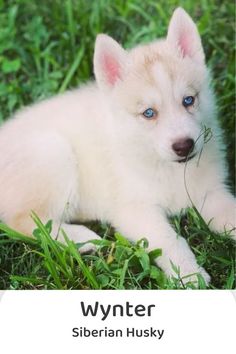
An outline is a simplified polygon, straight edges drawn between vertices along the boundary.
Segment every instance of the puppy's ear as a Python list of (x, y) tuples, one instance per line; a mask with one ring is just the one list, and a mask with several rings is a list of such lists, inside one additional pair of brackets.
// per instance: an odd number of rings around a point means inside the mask
[(199, 63), (204, 63), (204, 54), (199, 33), (196, 26), (189, 15), (181, 8), (177, 8), (174, 12), (170, 21), (167, 37), (167, 41), (172, 45), (177, 47), (183, 57), (187, 56), (191, 58), (195, 61)]
[(122, 80), (124, 74), (124, 70), (126, 59), (127, 54), (125, 50), (114, 40), (110, 37), (104, 34), (99, 34), (96, 39), (95, 47), (94, 60), (94, 73), (98, 84), (101, 88), (110, 89), (116, 84), (118, 80)]

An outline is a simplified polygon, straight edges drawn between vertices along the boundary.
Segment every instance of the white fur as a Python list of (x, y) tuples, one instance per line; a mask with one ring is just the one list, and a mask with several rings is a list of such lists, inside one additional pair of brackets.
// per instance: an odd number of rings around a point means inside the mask
[[(173, 274), (170, 260), (179, 267), (182, 276), (199, 272), (209, 281), (207, 273), (197, 265), (196, 260), (186, 241), (174, 231), (168, 222), (167, 216), (181, 211), (194, 203), (207, 222), (212, 218), (211, 227), (222, 232), (225, 227), (232, 229), (235, 223), (235, 202), (225, 186), (226, 171), (219, 128), (215, 117), (213, 96), (209, 88), (209, 80), (200, 39), (196, 27), (188, 15), (181, 9), (176, 9), (170, 23), (167, 39), (158, 41), (145, 46), (139, 46), (128, 52), (123, 49), (112, 39), (105, 35), (99, 35), (96, 42), (94, 61), (95, 74), (97, 82), (37, 104), (20, 112), (0, 128), (0, 216), (6, 223), (30, 235), (34, 226), (29, 214), (33, 209), (43, 221), (53, 218), (55, 237), (62, 221), (62, 227), (76, 243), (99, 237), (86, 228), (75, 223), (90, 220), (101, 220), (109, 222), (123, 234), (134, 241), (142, 237), (148, 237), (150, 249), (162, 248), (163, 254), (156, 262), (169, 275)], [(195, 151), (199, 154), (186, 164), (175, 162), (179, 159), (171, 147), (174, 142), (187, 136), (196, 141)], [(186, 110), (182, 104), (182, 98), (187, 95), (197, 95), (195, 106)], [(142, 112), (150, 106), (159, 113), (156, 119), (149, 121), (143, 117)], [(202, 134), (205, 126), (211, 129), (213, 137), (206, 145)]]

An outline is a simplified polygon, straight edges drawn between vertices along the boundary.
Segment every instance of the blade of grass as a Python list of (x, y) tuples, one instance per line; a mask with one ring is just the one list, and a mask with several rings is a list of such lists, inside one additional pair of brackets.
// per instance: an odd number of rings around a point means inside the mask
[(99, 285), (92, 271), (87, 267), (83, 261), (81, 256), (78, 251), (74, 242), (68, 239), (68, 238), (64, 231), (62, 230), (63, 235), (68, 246), (70, 254), (73, 256), (79, 265), (81, 269), (82, 272), (89, 282), (93, 289), (99, 289)]
[[(20, 241), (32, 244), (33, 245), (37, 245), (38, 243), (38, 242), (35, 238), (31, 237), (29, 237), (23, 234), (12, 229), (6, 225), (2, 223), (0, 223), (0, 231), (4, 232), (6, 236), (7, 236), (17, 241)], [(0, 235), (0, 237), (2, 236), (4, 235)]]
[(125, 277), (128, 267), (129, 259), (126, 259), (124, 263), (124, 265), (121, 273), (120, 276), (119, 289), (124, 289), (124, 283)]
[(84, 45), (82, 45), (78, 51), (74, 61), (71, 66), (66, 76), (59, 89), (59, 93), (61, 93), (65, 91), (65, 90), (68, 86), (72, 78), (72, 77), (78, 68), (80, 64), (84, 54)]

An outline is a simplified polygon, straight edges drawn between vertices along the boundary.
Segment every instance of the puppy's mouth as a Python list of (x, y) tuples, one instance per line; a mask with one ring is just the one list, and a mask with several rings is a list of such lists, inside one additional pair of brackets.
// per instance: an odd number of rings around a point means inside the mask
[(179, 163), (184, 163), (189, 161), (193, 159), (197, 154), (198, 153), (194, 153), (192, 154), (187, 156), (181, 159), (177, 160), (175, 161)]

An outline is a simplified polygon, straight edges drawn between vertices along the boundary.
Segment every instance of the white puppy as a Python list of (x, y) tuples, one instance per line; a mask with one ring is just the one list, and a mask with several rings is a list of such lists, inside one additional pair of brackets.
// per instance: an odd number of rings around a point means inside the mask
[[(60, 225), (71, 239), (77, 242), (84, 242), (98, 237), (95, 233), (76, 223), (88, 220), (103, 220), (109, 222), (133, 242), (144, 236), (149, 240), (149, 249), (162, 248), (163, 255), (157, 259), (157, 264), (169, 275), (173, 274), (171, 262), (179, 267), (181, 276), (200, 272), (208, 283), (210, 277), (197, 263), (195, 257), (184, 238), (177, 234), (168, 222), (168, 215), (177, 213), (194, 204), (206, 221), (217, 231), (234, 229), (235, 217), (235, 201), (225, 185), (226, 169), (220, 130), (216, 121), (214, 98), (209, 87), (209, 77), (200, 38), (195, 25), (183, 9), (179, 8), (174, 13), (169, 26), (167, 38), (126, 51), (114, 39), (102, 34), (97, 37), (94, 58), (94, 68), (96, 82), (25, 109), (0, 128), (0, 218), (12, 227), (30, 235), (34, 227), (30, 214), (33, 209), (44, 222), (53, 218), (55, 236)], [(210, 130), (212, 135), (208, 142), (204, 141)], [(59, 238), (63, 240), (61, 232)]]

